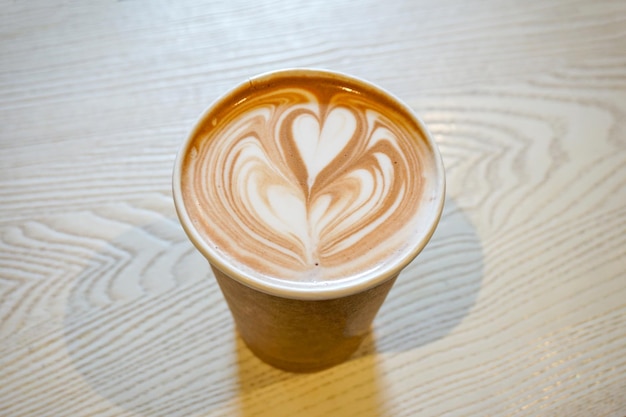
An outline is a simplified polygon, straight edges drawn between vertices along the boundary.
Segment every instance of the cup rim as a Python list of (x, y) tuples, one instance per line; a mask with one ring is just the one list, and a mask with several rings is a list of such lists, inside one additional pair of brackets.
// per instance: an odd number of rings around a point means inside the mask
[[(377, 85), (355, 76), (332, 70), (312, 68), (287, 68), (262, 73), (247, 79), (231, 88), (214, 100), (198, 117), (180, 147), (176, 156), (172, 176), (173, 199), (178, 218), (186, 234), (194, 246), (209, 262), (213, 267), (244, 285), (268, 294), (284, 298), (304, 300), (320, 300), (338, 298), (362, 292), (377, 286), (399, 274), (424, 248), (432, 236), (440, 220), (444, 205), (446, 184), (444, 164), (436, 143), (423, 121), (409, 106), (392, 93)], [(312, 286), (308, 283), (276, 279), (277, 282), (269, 281), (237, 268), (221, 259), (193, 225), (185, 207), (181, 185), (183, 160), (200, 127), (216, 107), (237, 92), (274, 77), (282, 75), (305, 77), (325, 76), (346, 81), (351, 84), (360, 84), (366, 88), (372, 89), (384, 95), (404, 111), (420, 128), (425, 141), (430, 149), (436, 175), (434, 187), (436, 200), (433, 204), (432, 216), (427, 223), (427, 227), (408, 253), (403, 257), (374, 272), (366, 273), (351, 280), (326, 281), (323, 285)]]

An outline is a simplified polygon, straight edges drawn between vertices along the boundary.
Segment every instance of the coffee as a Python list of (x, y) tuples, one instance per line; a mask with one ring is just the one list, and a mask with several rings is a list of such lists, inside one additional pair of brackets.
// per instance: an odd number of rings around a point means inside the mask
[(441, 214), (445, 191), (444, 168), (436, 146), (421, 123), (408, 107), (380, 88), (350, 76), (321, 70), (295, 69), (262, 74), (234, 88), (210, 106), (186, 140), (174, 163), (173, 194), (179, 219), (191, 241), (208, 260), (235, 321), (240, 337), (259, 358), (277, 367), (298, 372), (318, 370), (341, 363), (355, 351), (368, 332), (376, 314), (401, 270), (417, 255), (430, 239)]
[(441, 181), (433, 151), (421, 128), (405, 107), (367, 84), (325, 73), (307, 72), (304, 76), (291, 74), (260, 81), (252, 79), (215, 103), (193, 133), (182, 162), (181, 187), (186, 212), (214, 257), (259, 280), (288, 285), (324, 286), (337, 281), (358, 279), (401, 263), (415, 254), (414, 248), (440, 210)]

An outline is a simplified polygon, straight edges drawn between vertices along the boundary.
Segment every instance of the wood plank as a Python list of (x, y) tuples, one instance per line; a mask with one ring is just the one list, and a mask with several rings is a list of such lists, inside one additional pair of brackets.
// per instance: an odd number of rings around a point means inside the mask
[[(0, 369), (0, 416), (92, 415), (105, 416), (318, 416), (511, 415), (624, 416), (626, 405), (626, 3), (617, 1), (441, 2), (295, 2), (145, 2), (132, 0), (116, 2), (3, 1), (0, 22)], [(241, 342), (205, 260), (194, 250), (178, 224), (171, 199), (171, 168), (176, 150), (196, 117), (215, 97), (240, 80), (265, 70), (300, 65), (327, 67), (365, 77), (395, 92), (423, 117), (441, 148), (447, 172), (448, 196), (443, 220), (427, 249), (402, 274), (378, 316), (371, 336), (350, 361), (324, 372), (302, 375), (283, 373), (260, 362)]]

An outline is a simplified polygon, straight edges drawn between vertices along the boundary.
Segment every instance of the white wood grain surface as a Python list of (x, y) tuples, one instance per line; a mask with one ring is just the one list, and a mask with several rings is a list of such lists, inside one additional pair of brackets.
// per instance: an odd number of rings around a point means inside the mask
[[(0, 9), (0, 416), (536, 416), (626, 416), (626, 3), (622, 1), (290, 1), (138, 1), (3, 0)], [(371, 336), (351, 361), (323, 372), (303, 375), (284, 373), (262, 363), (243, 346), (205, 261), (192, 249), (176, 219), (169, 187), (174, 154), (195, 119), (210, 102), (235, 83), (263, 71), (294, 66), (322, 67), (351, 73), (382, 85), (409, 103), (424, 119), (440, 145), (448, 175), (448, 196), (443, 220), (430, 245), (399, 279), (378, 316)]]

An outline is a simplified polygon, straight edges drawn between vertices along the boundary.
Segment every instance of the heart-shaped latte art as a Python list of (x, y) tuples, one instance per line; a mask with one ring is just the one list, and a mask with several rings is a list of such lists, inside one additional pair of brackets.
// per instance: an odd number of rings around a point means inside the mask
[[(370, 140), (362, 145), (361, 155), (359, 159), (346, 164), (344, 152), (352, 140), (363, 141), (355, 136), (358, 121), (353, 112), (345, 108), (335, 107), (323, 118), (308, 111), (294, 112), (293, 117), (285, 118), (287, 125), (279, 128), (288, 133), (278, 145), (283, 155), (290, 154), (287, 164), (280, 164), (270, 158), (261, 139), (251, 136), (240, 142), (241, 149), (237, 151), (233, 166), (239, 177), (237, 188), (245, 203), (239, 212), (247, 211), (247, 222), (256, 222), (265, 226), (269, 234), (274, 234), (290, 255), (304, 265), (318, 265), (324, 257), (331, 256), (349, 247), (385, 221), (394, 211), (382, 208), (403, 197), (394, 185), (396, 178), (394, 166), (388, 151), (376, 150), (376, 145), (381, 141), (389, 140), (391, 132), (381, 127), (371, 132)], [(319, 174), (324, 171), (333, 179), (319, 186), (316, 182)], [(300, 169), (288, 171), (295, 163)]]
[(248, 103), (239, 116), (214, 133), (219, 139), (205, 141), (197, 149), (196, 159), (204, 163), (194, 165), (194, 177), (208, 180), (197, 184), (195, 205), (198, 209), (195, 215), (207, 224), (207, 232), (216, 250), (224, 250), (227, 255), (269, 275), (291, 279), (294, 272), (323, 268), (334, 268), (355, 263), (371, 265), (398, 249), (406, 238), (404, 230), (415, 215), (421, 179), (409, 174), (411, 169), (419, 164), (412, 138), (377, 111), (365, 105), (359, 97), (348, 96), (321, 106), (315, 96), (306, 91), (288, 90), (260, 103)]

